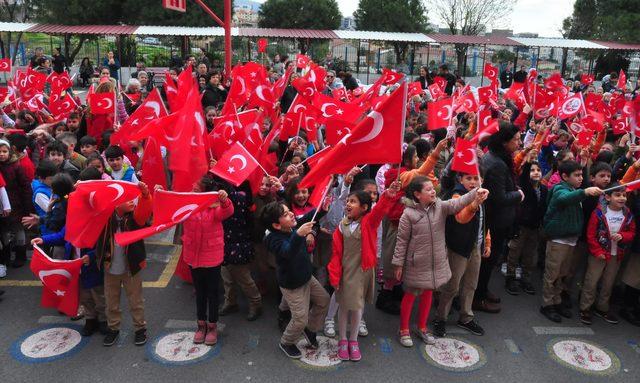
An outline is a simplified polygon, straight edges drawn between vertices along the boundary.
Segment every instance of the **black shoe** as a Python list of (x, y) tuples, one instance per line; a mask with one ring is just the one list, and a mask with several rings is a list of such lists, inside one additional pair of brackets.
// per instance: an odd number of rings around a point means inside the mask
[(100, 321), (99, 324), (99, 331), (102, 335), (106, 335), (108, 333), (109, 329), (106, 321)]
[(532, 283), (528, 282), (521, 282), (521, 287), (523, 291), (527, 294), (531, 295), (535, 295), (536, 294), (536, 290)]
[(119, 331), (109, 329), (103, 341), (103, 346), (109, 347), (115, 344), (119, 336)]
[(73, 321), (78, 321), (84, 318), (84, 314), (80, 314), (75, 316), (70, 317), (70, 320)]
[(96, 319), (86, 319), (83, 327), (80, 332), (82, 336), (90, 336), (94, 334), (98, 329), (99, 327), (98, 320)]
[(399, 304), (398, 302), (394, 300), (394, 296), (392, 291), (384, 289), (380, 290), (376, 300), (376, 308), (386, 313), (393, 315), (399, 315), (400, 311)]
[(145, 344), (147, 342), (147, 338), (146, 329), (140, 329), (135, 332), (134, 339), (134, 343), (136, 346), (140, 346)]
[(487, 291), (485, 295), (485, 299), (491, 303), (498, 304), (502, 303), (500, 297), (497, 296), (492, 293), (493, 292)]
[(282, 351), (290, 358), (295, 359), (300, 359), (302, 356), (301, 352), (295, 344), (286, 345), (282, 343), (279, 343), (279, 346)]
[(510, 294), (515, 296), (519, 295), (521, 291), (518, 283), (515, 279), (515, 278), (510, 277), (506, 279), (505, 288), (506, 292)]
[(564, 307), (561, 303), (560, 305), (556, 305), (556, 310), (561, 316), (566, 318), (568, 319), (572, 318), (572, 312), (570, 308)]
[(477, 324), (474, 320), (470, 320), (469, 322), (465, 323), (463, 323), (459, 321), (457, 322), (457, 326), (470, 332), (475, 335), (481, 336), (485, 333), (483, 328)]
[(639, 312), (635, 310), (624, 308), (619, 311), (619, 313), (620, 317), (621, 317), (627, 321), (632, 325), (640, 327), (640, 312)]
[(594, 312), (596, 316), (600, 317), (610, 324), (618, 324), (619, 322), (618, 318), (613, 314), (610, 312), (606, 312), (595, 309)]
[(317, 334), (307, 328), (305, 328), (303, 332), (305, 338), (310, 346), (315, 349), (318, 348)]
[(278, 326), (281, 332), (284, 332), (288, 324), (291, 319), (291, 313), (289, 310), (283, 311), (279, 310), (278, 315)]
[(580, 311), (579, 317), (581, 322), (586, 325), (591, 325), (592, 323), (592, 317), (591, 312), (587, 310), (588, 311)]
[(441, 338), (445, 337), (446, 335), (446, 321), (442, 320), (434, 320), (432, 323), (433, 332), (434, 336)]
[(557, 323), (561, 323), (562, 321), (561, 315), (557, 313), (556, 308), (555, 306), (551, 305), (547, 306), (541, 306), (540, 309), (540, 313), (541, 313), (548, 319), (552, 321)]
[(561, 294), (561, 304), (564, 308), (568, 309), (572, 309), (572, 304), (571, 297), (569, 293), (565, 291), (564, 290)]

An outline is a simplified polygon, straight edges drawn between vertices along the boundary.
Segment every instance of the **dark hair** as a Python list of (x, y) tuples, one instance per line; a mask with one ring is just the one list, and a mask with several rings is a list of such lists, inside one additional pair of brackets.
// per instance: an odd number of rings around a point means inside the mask
[(111, 159), (119, 157), (124, 157), (124, 150), (119, 146), (115, 145), (111, 145), (105, 150), (104, 154), (106, 159)]
[(290, 207), (293, 207), (294, 196), (300, 188), (298, 186), (301, 180), (301, 178), (300, 177), (296, 177), (289, 181), (289, 182), (285, 190), (285, 192), (286, 200)]
[(82, 181), (96, 180), (100, 180), (102, 179), (102, 175), (98, 169), (94, 167), (88, 167), (86, 168), (80, 172), (79, 176), (79, 180)]
[(366, 212), (370, 212), (372, 207), (372, 200), (370, 194), (362, 190), (357, 190), (349, 193), (349, 197), (353, 196), (358, 200), (361, 205), (367, 205), (367, 209)]
[(488, 140), (489, 142), (488, 144), (489, 150), (495, 153), (504, 153), (504, 149), (503, 145), (507, 142), (513, 139), (514, 136), (520, 133), (519, 129), (511, 123), (504, 121), (499, 121), (499, 128), (498, 132), (490, 136)]
[(582, 166), (577, 162), (573, 160), (569, 160), (563, 162), (559, 164), (558, 169), (559, 174), (561, 177), (564, 175), (570, 176), (571, 174), (572, 173), (578, 170), (582, 170)]
[(417, 155), (419, 158), (423, 158), (423, 157), (428, 155), (431, 151), (431, 145), (427, 140), (421, 138), (421, 139), (417, 140), (413, 145), (416, 147)]
[(72, 119), (81, 119), (81, 115), (77, 112), (74, 112), (70, 113), (67, 119), (67, 120)]
[(93, 136), (85, 135), (80, 139), (79, 144), (80, 147), (87, 145), (89, 145), (93, 146), (97, 145), (97, 141)]
[(58, 173), (53, 177), (51, 185), (52, 193), (61, 198), (66, 196), (72, 192), (74, 187), (74, 182), (72, 178), (68, 174), (64, 173)]
[(104, 159), (99, 153), (95, 152), (91, 154), (86, 158), (86, 161), (87, 167), (89, 163), (94, 160), (99, 160), (103, 167), (104, 168), (106, 168), (106, 165)]
[(605, 192), (605, 194), (611, 196), (614, 192), (618, 192), (620, 191), (624, 192), (626, 189), (624, 188), (612, 189), (621, 185), (619, 182), (615, 181), (613, 182), (609, 184), (607, 189)]
[(415, 195), (414, 197), (414, 192), (421, 192), (423, 187), (426, 182), (432, 182), (426, 177), (422, 176), (418, 176), (413, 178), (405, 190), (405, 196), (413, 201), (417, 202)]
[(596, 157), (595, 161), (599, 162), (603, 162), (609, 164), (611, 163), (614, 157), (614, 153), (611, 151), (606, 151), (606, 150), (598, 153)]
[(203, 190), (201, 191), (205, 192), (209, 192), (216, 191), (220, 189), (219, 185), (215, 180), (215, 179), (207, 174), (200, 179), (199, 183)]
[(271, 229), (273, 224), (278, 224), (280, 218), (285, 212), (283, 203), (278, 201), (274, 201), (265, 205), (260, 215), (260, 219), (263, 225), (270, 229)]
[(411, 132), (406, 132), (403, 137), (403, 141), (408, 144), (411, 144), (412, 141), (420, 137), (419, 136), (419, 135), (415, 133)]
[(414, 155), (416, 155), (417, 150), (415, 146), (411, 144), (409, 144), (403, 153), (402, 158), (402, 165), (404, 166), (407, 162), (411, 162), (413, 158)]
[(11, 133), (6, 137), (8, 141), (9, 141), (11, 145), (16, 147), (17, 152), (22, 153), (26, 148), (28, 143), (28, 139), (26, 135), (18, 133)]
[(595, 162), (589, 169), (591, 177), (592, 176), (594, 176), (598, 173), (604, 171), (604, 172), (613, 173), (613, 169), (612, 168), (608, 163), (604, 162)]
[(41, 159), (38, 164), (36, 168), (35, 173), (36, 177), (40, 179), (45, 179), (45, 178), (54, 176), (58, 173), (58, 169), (56, 165), (50, 160), (46, 159)]
[(68, 153), (68, 149), (67, 145), (60, 141), (56, 140), (54, 141), (49, 143), (46, 147), (46, 155), (48, 155), (52, 152), (55, 152), (62, 153), (65, 158), (66, 158)]
[(352, 190), (364, 190), (367, 185), (372, 185), (376, 186), (376, 191), (377, 189), (377, 185), (374, 179), (363, 179), (359, 181), (358, 181), (356, 185), (354, 186)]

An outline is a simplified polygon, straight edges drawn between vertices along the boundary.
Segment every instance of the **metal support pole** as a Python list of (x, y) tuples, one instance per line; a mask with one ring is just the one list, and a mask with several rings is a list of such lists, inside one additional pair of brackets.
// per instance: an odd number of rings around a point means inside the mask
[(519, 52), (519, 47), (516, 47), (515, 53), (515, 57), (513, 66), (512, 71), (512, 76), (515, 75), (518, 60)]
[(366, 80), (367, 84), (369, 84), (370, 67), (369, 63), (371, 62), (369, 61), (370, 53), (371, 41), (368, 41), (367, 46), (366, 66), (367, 73)]
[(247, 38), (247, 51), (248, 57), (247, 61), (251, 61), (251, 39), (249, 38)]
[(468, 50), (469, 46), (466, 46), (465, 49), (463, 67), (462, 74), (462, 78), (465, 79), (466, 77), (466, 72), (467, 64), (468, 56), (467, 58)]
[(564, 77), (566, 71), (567, 61), (568, 48), (563, 48), (562, 53), (561, 73), (561, 76)]
[(377, 57), (376, 72), (380, 73), (380, 69), (381, 53), (381, 49), (380, 47), (378, 48)]
[(359, 60), (360, 56), (361, 40), (358, 40), (358, 43), (356, 51), (356, 74), (359, 75), (360, 73), (360, 62)]
[[(427, 62), (426, 66), (427, 68), (427, 72), (430, 68), (430, 54), (431, 46), (428, 42), (427, 47)], [(428, 74), (426, 75), (430, 75), (430, 73), (427, 73)]]
[(536, 67), (535, 65), (536, 70), (537, 70), (540, 59), (540, 47), (538, 47), (537, 54)]
[(483, 86), (484, 76), (484, 68), (486, 61), (486, 50), (487, 46), (485, 43), (483, 50), (483, 62), (482, 67), (481, 84), (479, 85)]
[(225, 32), (224, 40), (225, 50), (225, 73), (228, 75), (231, 71), (232, 53), (232, 48), (231, 29), (232, 19), (231, 15), (232, 11), (231, 0), (224, 0), (224, 22), (201, 0), (194, 0), (218, 25), (224, 28)]

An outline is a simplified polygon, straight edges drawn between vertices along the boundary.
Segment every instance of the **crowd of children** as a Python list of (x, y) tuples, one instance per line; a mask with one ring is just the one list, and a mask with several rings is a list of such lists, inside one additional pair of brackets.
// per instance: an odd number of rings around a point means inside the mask
[[(506, 265), (505, 291), (510, 295), (536, 294), (536, 285), (542, 284), (540, 313), (555, 323), (573, 317), (573, 303), (578, 303), (578, 320), (589, 326), (594, 314), (610, 323), (619, 323), (613, 306), (618, 306), (621, 317), (640, 327), (640, 238), (636, 235), (640, 198), (632, 183), (640, 177), (639, 147), (633, 134), (612, 131), (608, 124), (587, 143), (579, 144), (569, 125), (555, 117), (537, 117), (528, 106), (521, 110), (512, 101), (499, 98), (490, 108), (493, 117), (500, 120), (499, 128), (475, 150), (480, 174), (456, 172), (452, 168), (454, 137), (472, 137), (478, 128), (475, 111), (460, 112), (454, 120), (455, 129), (428, 130), (425, 117), (429, 112), (429, 90), (411, 100), (405, 131), (402, 163), (356, 167), (330, 180), (323, 200), (313, 199), (314, 191), (300, 185), (309, 168), (306, 162), (325, 146), (321, 129), (317, 138), (309, 141), (303, 129), (298, 136), (272, 146), (281, 172), (264, 177), (255, 191), (248, 180), (237, 187), (210, 172), (192, 187), (195, 193), (217, 191), (219, 201), (182, 222), (182, 262), (195, 291), (197, 325), (193, 342), (216, 345), (218, 315), (229, 315), (239, 310), (234, 284), (239, 286), (249, 303), (247, 319), (252, 322), (262, 315), (263, 296), (277, 283), (278, 319), (282, 332), (278, 347), (290, 358), (301, 358), (298, 342), (303, 336), (310, 347), (318, 347), (317, 333), (338, 338), (338, 358), (355, 361), (362, 359), (358, 338), (368, 334), (363, 315), (368, 303), (391, 315), (398, 315), (398, 340), (405, 347), (413, 346), (410, 316), (418, 298), (415, 335), (427, 345), (446, 335), (447, 322), (452, 306), (459, 311), (456, 325), (478, 336), (486, 333), (475, 319), (474, 310), (495, 314), (502, 310), (500, 297), (489, 289), (492, 272), (502, 264)], [(13, 110), (4, 102), (0, 146), (0, 225), (1, 231), (0, 278), (7, 276), (7, 266), (22, 267), (27, 261), (27, 240), (42, 246), (54, 259), (83, 259), (79, 317), (84, 316), (83, 336), (99, 331), (105, 335), (103, 344), (110, 347), (118, 340), (121, 324), (120, 297), (124, 288), (135, 332), (135, 345), (145, 344), (147, 337), (141, 273), (147, 261), (144, 240), (120, 247), (114, 240), (115, 234), (147, 226), (152, 213), (152, 194), (141, 171), (142, 146), (123, 147), (109, 144), (109, 130), (98, 136), (87, 135), (88, 112), (79, 110), (60, 123), (48, 123), (31, 111)], [(76, 181), (113, 179), (138, 184), (140, 197), (117, 207), (93, 248), (76, 249), (66, 239), (67, 201)], [(579, 90), (587, 94), (597, 92), (592, 85)], [(451, 90), (465, 88), (460, 80)], [(633, 97), (622, 88), (620, 97)]]

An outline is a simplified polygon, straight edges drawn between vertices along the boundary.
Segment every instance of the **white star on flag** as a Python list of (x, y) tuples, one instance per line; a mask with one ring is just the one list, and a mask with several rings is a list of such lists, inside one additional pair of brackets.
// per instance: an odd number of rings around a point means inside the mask
[(337, 109), (336, 112), (338, 115), (342, 115), (343, 114), (343, 110), (341, 109)]
[(227, 172), (231, 174), (234, 173), (235, 170), (233, 166), (232, 168), (231, 165), (227, 170)]
[(63, 296), (65, 295), (65, 291), (57, 290), (56, 289), (55, 294), (58, 296)]

